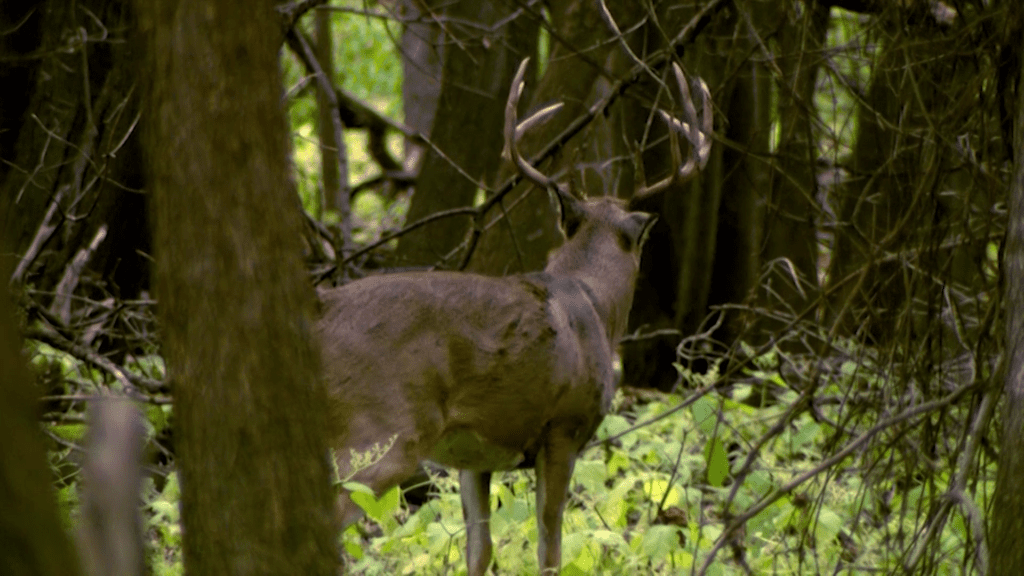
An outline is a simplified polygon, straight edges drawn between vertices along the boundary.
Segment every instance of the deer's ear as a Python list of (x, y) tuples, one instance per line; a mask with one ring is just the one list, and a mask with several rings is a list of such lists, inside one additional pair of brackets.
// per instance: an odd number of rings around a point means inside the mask
[(559, 227), (566, 239), (572, 238), (578, 230), (585, 216), (581, 201), (569, 194), (556, 191), (551, 191), (552, 199), (559, 211)]
[(657, 220), (657, 216), (642, 212), (630, 212), (622, 221), (618, 227), (618, 239), (621, 249), (628, 252), (639, 252), (647, 238), (650, 229)]
[(642, 247), (648, 238), (651, 230), (658, 220), (658, 216), (656, 214), (638, 213), (643, 215), (645, 218), (640, 236), (637, 245)]
[(644, 244), (649, 234), (650, 230), (658, 219), (657, 215), (641, 212), (630, 212), (627, 217), (624, 223), (624, 231), (630, 241), (627, 249), (632, 249), (634, 246), (638, 248)]

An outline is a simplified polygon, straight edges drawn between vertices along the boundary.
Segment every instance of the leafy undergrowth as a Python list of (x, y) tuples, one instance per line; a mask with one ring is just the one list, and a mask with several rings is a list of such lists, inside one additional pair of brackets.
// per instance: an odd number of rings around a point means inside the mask
[[(940, 467), (923, 476), (901, 445), (918, 442), (921, 434), (909, 417), (903, 424), (886, 424), (878, 410), (858, 413), (853, 400), (881, 392), (884, 382), (861, 364), (840, 366), (824, 378), (812, 401), (773, 372), (752, 369), (723, 389), (714, 370), (706, 375), (683, 374), (689, 387), (684, 394), (667, 394), (629, 389), (618, 392), (614, 408), (576, 464), (564, 519), (562, 548), (563, 574), (834, 574), (903, 573), (924, 559), (927, 574), (964, 573), (974, 539), (979, 535), (977, 519), (963, 513), (992, 490), (988, 472), (956, 496), (965, 501), (948, 507), (954, 477)], [(340, 535), (349, 574), (465, 574), (465, 534), (455, 476), (442, 474), (433, 479), (434, 495), (424, 505), (412, 510), (396, 489), (380, 499), (357, 495), (369, 518)], [(496, 473), (492, 488), (494, 552), (499, 574), (536, 574), (536, 533), (533, 472)], [(149, 465), (144, 490), (144, 511), (152, 570), (157, 576), (182, 574), (178, 484), (171, 460)], [(77, 518), (78, 448), (84, 434), (80, 400), (70, 401), (44, 419), (52, 443), (51, 458), (67, 526), (72, 529)], [(80, 395), (86, 382), (103, 378), (45, 345), (37, 345), (32, 352), (39, 372), (60, 372)], [(157, 445), (169, 422), (169, 403), (144, 404), (150, 446)], [(141, 374), (161, 379), (162, 363), (154, 356), (132, 366)], [(965, 418), (967, 406), (946, 406), (943, 419)], [(900, 401), (891, 398), (884, 417), (899, 420)], [(767, 390), (771, 401), (751, 401)]]
[[(846, 421), (844, 431), (834, 427), (850, 409), (839, 402), (819, 402), (812, 409), (799, 410), (801, 394), (788, 388), (777, 375), (753, 370), (749, 382), (773, 386), (775, 400), (762, 408), (751, 406), (752, 384), (734, 386), (727, 394), (705, 385), (716, 377), (687, 375), (698, 391), (682, 395), (629, 391), (619, 393), (615, 411), (603, 421), (594, 443), (577, 462), (563, 526), (563, 574), (834, 574), (903, 573), (927, 551), (928, 573), (963, 573), (970, 532), (961, 513), (953, 511), (937, 522), (926, 516), (949, 478), (948, 473), (910, 486), (899, 479), (904, 473), (880, 473), (902, 458), (899, 452), (866, 442), (890, 429)], [(343, 543), (350, 556), (350, 574), (464, 574), (465, 535), (455, 478), (436, 478), (437, 497), (413, 512), (403, 506), (397, 490), (377, 501), (363, 498), (370, 520), (343, 533)], [(532, 472), (496, 474), (492, 494), (492, 531), (499, 574), (536, 574), (536, 528)], [(864, 372), (845, 365), (821, 391), (822, 398), (874, 385)], [(858, 444), (841, 456), (851, 440), (865, 440)]]

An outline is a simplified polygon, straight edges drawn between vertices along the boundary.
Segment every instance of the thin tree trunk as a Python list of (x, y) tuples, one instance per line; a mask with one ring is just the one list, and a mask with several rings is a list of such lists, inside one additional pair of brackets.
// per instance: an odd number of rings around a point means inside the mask
[[(711, 274), (705, 292), (699, 292), (703, 307), (694, 310), (687, 316), (678, 313), (686, 307), (687, 302), (677, 302), (677, 325), (685, 334), (695, 333), (713, 306), (742, 303), (749, 298), (757, 280), (760, 267), (764, 224), (764, 195), (770, 185), (771, 173), (763, 158), (768, 155), (771, 111), (771, 78), (766, 65), (758, 58), (752, 58), (739, 67), (725, 95), (729, 99), (722, 103), (729, 123), (725, 127), (725, 138), (739, 145), (739, 149), (723, 146), (721, 187), (717, 194), (721, 199), (716, 212), (705, 212), (705, 218), (718, 221), (712, 242), (699, 242), (704, 248), (696, 262), (697, 269), (710, 268)], [(759, 28), (750, 30), (742, 23), (737, 24), (745, 33), (720, 63), (730, 68), (763, 41), (764, 22), (776, 12), (758, 3), (750, 3), (750, 18)], [(729, 347), (739, 332), (740, 314), (730, 311), (723, 326), (713, 336)], [(681, 274), (680, 283), (685, 283), (689, 278), (685, 269)]]
[(172, 0), (139, 0), (137, 6), (149, 61), (140, 70), (150, 85), (147, 144), (156, 229), (157, 288), (164, 331), (165, 356), (175, 392), (175, 430), (182, 490), (183, 553), (185, 569), (190, 575), (334, 575), (337, 569), (336, 528), (326, 439), (326, 394), (319, 376), (319, 361), (312, 334), (314, 296), (301, 263), (301, 219), (294, 202), (295, 186), (289, 175), (288, 144), (278, 65), (281, 30), (272, 1), (220, 0), (198, 7)]
[[(757, 278), (761, 233), (761, 214), (756, 204), (770, 177), (763, 159), (768, 150), (770, 98), (769, 79), (763, 65), (746, 60), (756, 41), (737, 8), (720, 14), (686, 51), (684, 61), (690, 74), (703, 78), (710, 88), (716, 109), (716, 132), (732, 145), (713, 145), (707, 166), (692, 183), (666, 191), (655, 208), (662, 220), (653, 231), (641, 267), (630, 330), (675, 329), (687, 336), (700, 330), (712, 305), (741, 302), (747, 297)], [(676, 346), (680, 338), (673, 336), (633, 342), (623, 347), (624, 380), (632, 385), (670, 389), (678, 379)], [(676, 10), (666, 16), (667, 29), (679, 29), (694, 14)], [(735, 323), (729, 322), (714, 337), (728, 345), (735, 332)], [(664, 152), (644, 159), (665, 162), (669, 156)], [(692, 367), (702, 369), (702, 362)]]
[[(0, 565), (5, 576), (73, 576), (80, 573), (78, 563), (69, 540), (61, 524), (52, 484), (52, 475), (46, 459), (46, 451), (36, 418), (38, 395), (21, 354), (22, 340), (19, 333), (6, 286), (0, 292), (0, 512)], [(9, 279), (12, 269), (10, 259), (2, 258), (0, 262), (0, 278)], [(5, 218), (11, 206), (0, 197), (0, 218)], [(1, 231), (0, 246), (9, 246), (6, 231)]]
[[(343, 195), (341, 186), (338, 159), (339, 148), (333, 123), (334, 114), (331, 108), (330, 99), (325, 95), (321, 85), (317, 84), (316, 94), (318, 110), (318, 134), (321, 157), (321, 198), (320, 207), (325, 210), (340, 210), (348, 198)], [(333, 59), (333, 40), (331, 32), (331, 11), (320, 10), (315, 12), (315, 54), (321, 68), (333, 85), (334, 64)]]
[[(778, 64), (782, 74), (778, 91), (780, 132), (776, 166), (766, 200), (763, 258), (767, 262), (782, 258), (787, 259), (802, 279), (812, 286), (817, 286), (817, 240), (815, 222), (817, 197), (816, 166), (818, 150), (811, 123), (815, 115), (814, 93), (829, 22), (830, 6), (814, 1), (805, 4), (800, 16), (784, 14), (785, 21), (778, 35)], [(776, 274), (772, 279), (772, 288), (781, 300), (798, 312), (815, 298), (806, 289), (796, 290), (790, 281), (781, 281)]]
[[(422, 134), (430, 134), (437, 108), (442, 82), (442, 66), (447, 48), (440, 25), (421, 11), (421, 7), (432, 7), (439, 3), (435, 0), (401, 0), (401, 14), (405, 22), (401, 42), (401, 54), (403, 71), (402, 98), (406, 126)], [(422, 145), (406, 138), (405, 145), (407, 168), (420, 167), (424, 150)]]
[[(1010, 182), (1008, 224), (1003, 263), (1005, 282), (1006, 345), (1007, 363), (1003, 393), (1002, 435), (988, 540), (991, 574), (1024, 574), (1024, 546), (1020, 545), (1024, 535), (1024, 70), (1019, 70), (1013, 141), (1013, 176)], [(1024, 29), (1024, 10), (1018, 8), (1012, 10), (1011, 27), (1019, 31)], [(1018, 61), (1024, 63), (1024, 49)], [(1019, 38), (1018, 33), (1006, 38)]]

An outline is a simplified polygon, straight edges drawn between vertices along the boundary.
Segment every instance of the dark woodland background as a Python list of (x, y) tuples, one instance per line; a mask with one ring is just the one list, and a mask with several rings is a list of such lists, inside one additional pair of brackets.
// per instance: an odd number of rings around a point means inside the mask
[[(615, 420), (642, 440), (604, 430), (594, 499), (625, 477), (651, 495), (650, 473), (685, 496), (677, 506), (661, 503), (577, 530), (582, 540), (564, 573), (639, 571), (673, 573), (1024, 573), (1024, 245), (1024, 93), (1021, 82), (1024, 6), (1015, 0), (548, 0), (264, 2), (217, 0), (190, 7), (169, 1), (41, 0), (0, 6), (0, 219), (6, 246), (0, 264), (13, 296), (0, 311), (0, 510), (0, 562), (5, 574), (72, 574), (81, 569), (66, 534), (89, 515), (88, 470), (82, 468), (86, 407), (98, 393), (129, 396), (142, 410), (144, 481), (143, 501), (144, 559), (128, 559), (126, 573), (327, 574), (338, 569), (321, 430), (326, 426), (310, 335), (317, 286), (335, 285), (369, 274), (428, 268), (506, 274), (539, 269), (560, 238), (550, 202), (501, 159), (504, 104), (518, 62), (532, 57), (521, 114), (558, 100), (565, 108), (523, 140), (523, 152), (583, 195), (629, 198), (642, 181), (663, 178), (671, 165), (669, 140), (655, 110), (681, 111), (669, 65), (705, 80), (713, 97), (715, 129), (711, 160), (699, 177), (641, 205), (660, 216), (645, 249), (628, 335), (621, 344), (622, 395)], [(346, 551), (414, 546), (381, 520), (381, 531), (344, 536)], [(396, 570), (371, 552), (356, 552), (347, 567), (361, 574)], [(619, 470), (610, 452), (624, 447), (651, 448)], [(581, 487), (574, 508), (602, 510)], [(121, 535), (114, 548), (136, 548), (132, 535)], [(458, 561), (425, 570), (456, 572)], [(408, 520), (420, 502), (394, 513)]]

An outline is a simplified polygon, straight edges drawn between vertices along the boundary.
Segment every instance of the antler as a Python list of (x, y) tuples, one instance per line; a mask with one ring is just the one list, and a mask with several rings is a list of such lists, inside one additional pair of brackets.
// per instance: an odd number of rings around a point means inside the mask
[[(669, 127), (669, 137), (673, 166), (672, 174), (650, 186), (642, 185), (634, 195), (633, 200), (645, 198), (661, 192), (673, 184), (681, 184), (691, 179), (705, 167), (710, 154), (713, 128), (713, 116), (710, 92), (705, 82), (699, 78), (703, 107), (702, 126), (698, 127), (698, 117), (686, 78), (678, 65), (674, 63), (673, 69), (682, 97), (683, 107), (689, 122), (680, 121), (662, 110), (658, 111)], [(690, 158), (683, 165), (676, 131), (683, 133), (691, 144), (693, 152)]]
[(502, 152), (503, 157), (512, 161), (524, 177), (543, 188), (561, 191), (554, 180), (544, 175), (523, 158), (518, 148), (519, 142), (525, 132), (536, 126), (545, 122), (563, 106), (561, 102), (550, 105), (534, 113), (518, 124), (517, 106), (525, 85), (525, 74), (530, 58), (525, 58), (521, 63), (512, 83), (505, 111), (505, 124), (504, 129), (505, 145)]

